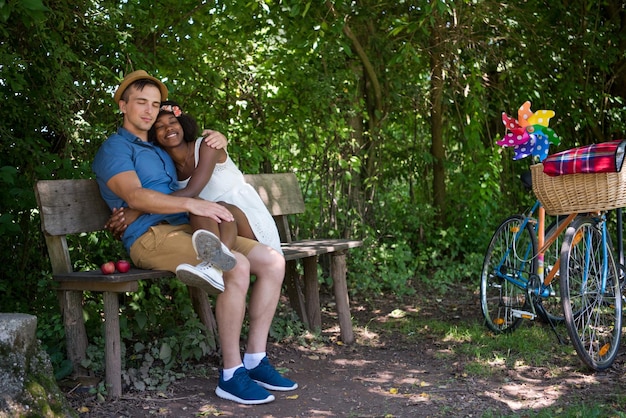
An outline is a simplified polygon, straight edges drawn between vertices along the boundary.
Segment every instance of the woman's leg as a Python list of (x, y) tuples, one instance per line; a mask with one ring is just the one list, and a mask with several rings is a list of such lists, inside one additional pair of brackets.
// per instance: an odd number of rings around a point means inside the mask
[(236, 221), (232, 222), (227, 222), (223, 221), (219, 223), (212, 219), (211, 218), (190, 214), (190, 224), (194, 231), (201, 229), (208, 230), (218, 237), (229, 249), (232, 249), (238, 234)]
[(237, 231), (237, 235), (254, 240), (257, 240), (247, 218), (245, 214), (241, 209), (236, 206), (223, 202), (218, 202), (227, 208), (233, 215), (235, 219), (236, 227)]

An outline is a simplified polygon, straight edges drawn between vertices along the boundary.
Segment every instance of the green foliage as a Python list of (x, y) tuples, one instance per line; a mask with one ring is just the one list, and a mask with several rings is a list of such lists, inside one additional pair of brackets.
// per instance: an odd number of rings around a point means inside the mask
[[(182, 377), (196, 366), (205, 363), (209, 355), (215, 354), (216, 342), (207, 335), (205, 327), (193, 311), (186, 287), (176, 280), (163, 279), (150, 283), (141, 281), (139, 291), (125, 296), (121, 309), (120, 322), (122, 338), (122, 375), (123, 383), (137, 391), (156, 390), (165, 390), (169, 384)], [(280, 341), (293, 338), (300, 339), (305, 332), (304, 327), (293, 310), (280, 305), (270, 330), (270, 338), (276, 341)], [(103, 325), (98, 318), (88, 330), (90, 344), (87, 350), (87, 357), (82, 366), (99, 375), (104, 374), (105, 346)], [(91, 298), (86, 304), (85, 311), (99, 312), (102, 308), (102, 301), (98, 298)]]
[(65, 332), (61, 315), (55, 313), (44, 317), (44, 321), (38, 321), (37, 337), (42, 343), (42, 347), (48, 354), (55, 373), (55, 378), (58, 380), (70, 375), (73, 371), (72, 363), (66, 358), (66, 349)]
[[(193, 311), (186, 287), (176, 280), (164, 279), (154, 282), (140, 282), (138, 292), (126, 295), (121, 308), (120, 323), (122, 338), (123, 377), (125, 384), (132, 386), (137, 390), (162, 390), (178, 377), (187, 364), (200, 361), (215, 350), (216, 342), (209, 338), (203, 325)], [(87, 353), (87, 358), (83, 366), (98, 374), (104, 371), (104, 352), (103, 325), (97, 314), (102, 308), (102, 301), (98, 297), (87, 300), (85, 308), (90, 344)]]
[[(59, 370), (63, 369), (59, 311), (32, 187), (37, 179), (91, 177), (90, 163), (99, 146), (121, 120), (111, 94), (125, 73), (142, 68), (164, 79), (172, 96), (206, 128), (217, 128), (229, 136), (229, 153), (245, 172), (294, 171), (305, 193), (307, 211), (293, 230), (300, 237), (353, 237), (365, 240), (363, 248), (352, 250), (348, 258), (350, 289), (354, 293), (410, 294), (421, 281), (441, 292), (453, 281), (474, 282), (485, 246), (495, 226), (505, 217), (527, 206), (532, 196), (520, 189), (518, 177), (529, 163), (511, 160), (510, 150), (499, 149), (493, 144), (502, 133), (501, 112), (513, 113), (523, 101), (532, 100), (534, 109), (554, 109), (557, 115), (550, 124), (562, 138), (562, 148), (621, 137), (626, 125), (626, 78), (621, 27), (625, 10), (617, 0), (567, 4), (532, 1), (513, 4), (479, 1), (470, 2), (308, 1), (201, 3), (190, 0), (171, 2), (139, 0), (134, 2), (17, 0), (0, 2), (0, 29), (0, 188), (0, 262), (4, 269), (0, 285), (0, 310), (33, 313), (39, 317), (39, 331)], [(170, 282), (144, 288), (124, 300), (125, 339), (147, 341), (167, 337), (177, 327), (197, 332), (185, 294)], [(127, 257), (119, 244), (100, 233), (74, 237), (69, 242), (76, 269), (94, 269), (106, 260)], [(434, 202), (433, 169), (432, 133), (439, 115), (445, 152), (445, 199), (443, 205)], [(442, 115), (432, 114), (431, 54), (437, 48), (445, 76)], [(86, 293), (85, 312), (90, 336), (98, 335), (100, 296)], [(271, 335), (288, 338), (300, 330), (288, 315), (276, 319)], [(167, 341), (173, 352), (193, 356), (186, 347)], [(154, 343), (141, 352), (151, 353), (164, 345)]]
[(349, 259), (348, 274), (348, 288), (351, 293), (363, 295), (393, 293), (399, 295), (407, 295), (415, 293), (411, 285), (416, 267), (413, 253), (406, 243), (386, 244), (378, 245), (366, 239), (363, 249), (351, 250)]

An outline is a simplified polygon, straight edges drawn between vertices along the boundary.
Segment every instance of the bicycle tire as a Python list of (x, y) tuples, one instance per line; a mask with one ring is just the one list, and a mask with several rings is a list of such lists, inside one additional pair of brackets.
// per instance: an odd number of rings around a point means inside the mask
[[(574, 220), (564, 236), (561, 254), (561, 296), (567, 331), (579, 357), (585, 365), (594, 370), (599, 371), (610, 367), (618, 353), (621, 336), (621, 310), (622, 302), (617, 267), (611, 249), (607, 248), (607, 260), (602, 257), (603, 244), (601, 231), (598, 227), (598, 221), (590, 217), (582, 217)], [(607, 269), (606, 291), (602, 292), (602, 273), (605, 262)]]
[[(513, 215), (502, 222), (498, 227), (492, 237), (487, 249), (483, 264), (480, 290), (481, 308), (485, 321), (485, 325), (492, 331), (497, 334), (514, 331), (524, 319), (514, 316), (514, 310), (523, 310), (527, 307), (526, 292), (526, 287), (529, 277), (537, 271), (537, 240), (532, 227), (528, 222), (520, 232), (525, 218), (520, 215)], [(524, 286), (519, 286), (502, 277), (501, 274), (510, 274)]]

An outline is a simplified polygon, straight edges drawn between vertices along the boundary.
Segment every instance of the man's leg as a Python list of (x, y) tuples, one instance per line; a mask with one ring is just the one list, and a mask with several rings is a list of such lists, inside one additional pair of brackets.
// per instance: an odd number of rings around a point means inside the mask
[(258, 384), (268, 390), (286, 391), (295, 390), (299, 386), (294, 382), (280, 375), (270, 363), (266, 354), (267, 340), (270, 328), (280, 296), (285, 270), (285, 261), (282, 255), (270, 247), (258, 244), (248, 254), (252, 272), (258, 278), (253, 286), (249, 304), (250, 326), (247, 346), (243, 361), (250, 377)]
[(254, 247), (247, 255), (250, 265), (251, 273), (257, 277), (251, 293), (249, 304), (250, 328), (246, 352), (251, 353), (266, 352), (268, 334), (279, 300), (285, 272), (285, 261), (283, 256), (268, 246), (260, 244)]
[(246, 298), (250, 283), (250, 267), (248, 259), (242, 254), (235, 252), (237, 263), (234, 269), (224, 273), (225, 285), (225, 291), (217, 297), (215, 310), (223, 361), (223, 368), (228, 369), (238, 366), (242, 363), (240, 351), (240, 339), (241, 331), (246, 309)]
[(223, 360), (223, 368), (220, 372), (219, 382), (215, 392), (219, 397), (244, 404), (260, 404), (273, 401), (275, 397), (257, 384), (251, 379), (243, 365), (240, 352), (240, 341), (241, 331), (246, 309), (246, 298), (250, 283), (250, 269), (248, 259), (240, 253), (234, 252), (237, 262), (234, 269), (224, 274), (225, 284), (225, 290), (217, 297), (216, 306), (216, 316), (219, 337)]
[(136, 266), (144, 269), (167, 270), (172, 272), (176, 271), (177, 266), (183, 263), (196, 264), (199, 262), (197, 254), (193, 247), (191, 238), (193, 230), (189, 224), (175, 225), (164, 224), (151, 227), (148, 231), (136, 240), (130, 250), (130, 255), (133, 262)]

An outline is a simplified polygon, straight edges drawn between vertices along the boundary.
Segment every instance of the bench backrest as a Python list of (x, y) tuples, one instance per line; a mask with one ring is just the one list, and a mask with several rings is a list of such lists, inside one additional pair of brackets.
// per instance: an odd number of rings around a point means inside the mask
[[(41, 223), (51, 259), (53, 274), (72, 272), (72, 264), (67, 246), (65, 235), (102, 230), (111, 213), (101, 196), (96, 181), (92, 179), (64, 179), (60, 180), (41, 180), (36, 183), (35, 191), (40, 213)], [(291, 242), (291, 235), (286, 215), (304, 213), (304, 200), (294, 173), (279, 173), (277, 174), (261, 174), (245, 175), (246, 181), (252, 185), (259, 194), (277, 223), (282, 242)]]
[(48, 235), (64, 235), (101, 230), (111, 214), (110, 210), (100, 195), (98, 186), (95, 180), (89, 179), (72, 179), (70, 180), (43, 180), (36, 183), (35, 190), (40, 211), (42, 230)]
[(111, 213), (108, 207), (101, 197), (95, 180), (83, 179), (64, 180), (46, 180), (38, 181), (35, 186), (35, 192), (39, 208), (42, 228), (45, 237), (54, 275), (73, 272), (72, 264), (65, 235), (101, 230)]
[(250, 184), (257, 192), (274, 218), (281, 238), (281, 242), (286, 243), (292, 242), (291, 233), (288, 220), (287, 215), (291, 215), (304, 213), (305, 207), (301, 189), (294, 173), (276, 173), (274, 174), (251, 174), (245, 175), (246, 182)]

